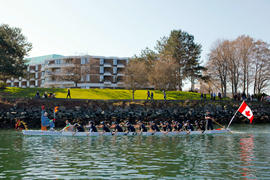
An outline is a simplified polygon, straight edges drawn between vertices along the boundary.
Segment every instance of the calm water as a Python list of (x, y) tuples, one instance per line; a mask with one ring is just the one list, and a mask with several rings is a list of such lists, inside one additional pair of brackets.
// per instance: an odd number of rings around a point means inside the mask
[(145, 179), (176, 179), (183, 178), (198, 179), (202, 178), (213, 179), (237, 179), (241, 178), (262, 179), (270, 179), (270, 125), (237, 125), (230, 127), (236, 132), (233, 134), (211, 135), (197, 135), (177, 137), (142, 137), (138, 136), (134, 137), (57, 137), (23, 136), (20, 132), (0, 130), (0, 178), (11, 179), (38, 179), (42, 178), (55, 179), (98, 179), (102, 178), (107, 179), (128, 179), (132, 178)]

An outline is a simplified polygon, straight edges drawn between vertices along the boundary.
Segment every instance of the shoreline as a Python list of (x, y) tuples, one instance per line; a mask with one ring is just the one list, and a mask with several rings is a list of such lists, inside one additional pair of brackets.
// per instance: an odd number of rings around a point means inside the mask
[[(150, 101), (142, 100), (96, 100), (74, 99), (10, 99), (6, 98), (4, 102), (0, 101), (0, 129), (13, 128), (15, 124), (15, 118), (19, 118), (27, 123), (29, 129), (35, 128), (36, 129), (40, 128), (40, 124), (41, 106), (44, 104), (51, 120), (53, 117), (53, 110), (55, 106), (59, 106), (59, 112), (56, 113), (56, 128), (60, 127), (64, 127), (64, 123), (66, 119), (72, 121), (79, 118), (83, 125), (87, 124), (90, 120), (95, 122), (97, 124), (102, 121), (110, 123), (116, 120), (121, 122), (129, 120), (134, 123), (135, 121), (140, 120), (145, 123), (151, 121), (156, 121), (189, 120), (193, 123), (195, 120), (199, 120), (203, 118), (206, 111), (210, 111), (216, 121), (223, 125), (227, 124), (241, 103), (241, 101), (217, 100), (167, 100), (169, 101), (159, 100)], [(254, 123), (270, 123), (270, 103), (262, 102), (247, 102), (254, 114)], [(249, 121), (246, 118), (238, 114), (233, 122), (234, 123), (245, 123)]]

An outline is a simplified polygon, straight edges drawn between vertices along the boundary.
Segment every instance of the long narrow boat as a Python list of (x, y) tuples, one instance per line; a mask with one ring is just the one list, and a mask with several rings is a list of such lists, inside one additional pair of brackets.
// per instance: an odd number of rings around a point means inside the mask
[(231, 131), (227, 129), (222, 129), (220, 130), (208, 130), (203, 132), (201, 131), (195, 131), (187, 132), (183, 131), (179, 132), (144, 132), (140, 133), (132, 132), (127, 133), (125, 132), (118, 132), (114, 134), (113, 134), (109, 132), (104, 133), (100, 132), (70, 132), (56, 131), (52, 131), (34, 130), (24, 130), (22, 131), (24, 135), (28, 135), (45, 136), (86, 136), (84, 137), (91, 136), (134, 136), (138, 135), (145, 136), (169, 136), (188, 135), (193, 135), (198, 134), (196, 135), (205, 134), (216, 134), (227, 133)]

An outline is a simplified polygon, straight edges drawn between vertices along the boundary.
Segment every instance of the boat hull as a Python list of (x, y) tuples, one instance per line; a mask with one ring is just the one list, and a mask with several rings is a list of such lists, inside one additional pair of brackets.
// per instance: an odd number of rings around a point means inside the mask
[(130, 133), (122, 132), (118, 132), (114, 134), (110, 133), (111, 132), (106, 133), (98, 132), (91, 132), (93, 133), (87, 132), (71, 132), (53, 131), (33, 130), (24, 130), (21, 132), (25, 135), (47, 136), (82, 136), (86, 137), (91, 136), (134, 136), (138, 135), (145, 136), (174, 136), (189, 135), (212, 134), (216, 134), (227, 133), (231, 131), (225, 129), (223, 130), (212, 130), (204, 131), (203, 133), (200, 131), (195, 131), (187, 132), (183, 131), (179, 132), (146, 132), (138, 133), (128, 132)]

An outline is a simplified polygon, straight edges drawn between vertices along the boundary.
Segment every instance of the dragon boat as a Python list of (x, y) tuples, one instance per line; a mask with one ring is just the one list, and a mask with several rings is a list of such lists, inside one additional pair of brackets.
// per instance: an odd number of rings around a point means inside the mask
[(25, 135), (36, 136), (81, 136), (85, 137), (92, 136), (175, 136), (190, 135), (194, 135), (213, 134), (218, 134), (227, 133), (231, 131), (228, 129), (217, 129), (215, 130), (197, 131), (193, 131), (187, 132), (189, 131), (185, 131), (175, 132), (177, 131), (169, 132), (115, 132), (117, 133), (109, 132), (76, 132), (56, 131), (52, 131), (34, 130), (22, 130), (22, 133)]

